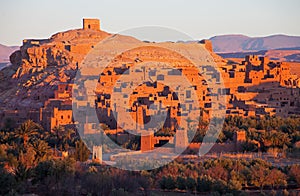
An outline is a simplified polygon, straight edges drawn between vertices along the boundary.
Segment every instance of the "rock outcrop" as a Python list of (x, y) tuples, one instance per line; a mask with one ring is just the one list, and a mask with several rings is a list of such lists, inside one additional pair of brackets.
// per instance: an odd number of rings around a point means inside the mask
[(22, 109), (26, 108), (35, 109), (39, 109), (44, 103), (48, 99), (54, 96), (53, 92), (59, 83), (70, 83), (75, 76), (78, 66), (90, 50), (99, 42), (111, 34), (101, 31), (86, 29), (77, 29), (58, 33), (53, 35), (51, 38), (43, 40), (24, 40), (20, 50), (16, 51), (10, 56), (11, 66), (3, 69), (0, 73), (0, 108), (5, 109)]

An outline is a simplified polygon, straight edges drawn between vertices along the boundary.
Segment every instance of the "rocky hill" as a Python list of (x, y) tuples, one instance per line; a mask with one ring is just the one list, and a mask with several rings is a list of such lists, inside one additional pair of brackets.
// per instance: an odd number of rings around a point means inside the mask
[(85, 56), (94, 45), (103, 39), (110, 35), (110, 34), (100, 30), (78, 29), (58, 33), (52, 36), (51, 38), (43, 40), (24, 40), (20, 50), (14, 52), (10, 57), (12, 65), (5, 68), (0, 71), (0, 108), (19, 109), (26, 108), (37, 109), (41, 107), (45, 101), (54, 96), (53, 93), (59, 83), (70, 82), (74, 78), (78, 66)]
[[(54, 97), (54, 90), (57, 89), (58, 84), (65, 83), (71, 83), (76, 75), (76, 72), (81, 63), (90, 50), (98, 43), (112, 34), (100, 30), (84, 29), (76, 29), (58, 33), (52, 36), (48, 39), (40, 40), (24, 40), (20, 50), (16, 51), (10, 56), (11, 66), (5, 68), (0, 71), (0, 109), (14, 109), (18, 110), (35, 109), (41, 108), (48, 99)], [(137, 42), (144, 43), (131, 37), (119, 35), (117, 37), (122, 40), (122, 43), (131, 42), (133, 39)], [(227, 61), (210, 51), (216, 62)], [(193, 43), (196, 45), (202, 45), (206, 47), (205, 43)], [(210, 50), (210, 47), (209, 47), (204, 50)], [(210, 41), (208, 46), (211, 46)]]
[(213, 44), (214, 51), (217, 53), (221, 53), (250, 52), (255, 52), (265, 50), (269, 50), (285, 48), (291, 48), (300, 47), (300, 36), (275, 35), (264, 37), (249, 37), (242, 35), (220, 35), (222, 36), (217, 36), (210, 38)]
[[(165, 80), (169, 76), (179, 76), (183, 74), (188, 78), (191, 85), (185, 89), (197, 90), (197, 94), (202, 107), (207, 109), (203, 112), (209, 116), (212, 105), (213, 98), (218, 99), (218, 92), (226, 96), (227, 103), (217, 105), (221, 108), (226, 108), (226, 114), (252, 116), (276, 115), (285, 116), (292, 114), (299, 114), (299, 95), (285, 92), (300, 87), (300, 79), (296, 76), (290, 74), (290, 63), (272, 62), (268, 58), (251, 55), (245, 58), (243, 63), (237, 63), (224, 59), (213, 52), (211, 40), (203, 40), (199, 42), (181, 43), (168, 42), (158, 43), (141, 41), (129, 36), (119, 35), (113, 35), (100, 30), (99, 20), (93, 19), (84, 23), (83, 28), (56, 33), (48, 39), (38, 40), (32, 39), (24, 40), (20, 50), (15, 51), (10, 57), (11, 65), (0, 70), (0, 121), (11, 118), (21, 123), (24, 119), (33, 118), (44, 123), (49, 129), (60, 124), (65, 125), (71, 123), (72, 110), (62, 106), (58, 96), (84, 98), (87, 93), (100, 95), (97, 100), (104, 105), (102, 109), (110, 108), (110, 91), (125, 93), (116, 98), (129, 96), (130, 92), (122, 92), (127, 86), (131, 91), (136, 85), (132, 81), (124, 84), (117, 80), (122, 76), (130, 74), (137, 85), (140, 78), (145, 78), (147, 71), (152, 81), (131, 94), (137, 95), (137, 92), (145, 93), (144, 89), (149, 89), (149, 97), (153, 89), (148, 86), (157, 81)], [(73, 92), (66, 93), (63, 86), (73, 82), (77, 72), (81, 76), (78, 82), (91, 88), (82, 91), (75, 88)], [(164, 66), (162, 70), (152, 70), (148, 71), (144, 68), (130, 69), (136, 65), (148, 64), (153, 65), (154, 61), (159, 66)], [(87, 103), (79, 103), (79, 107), (95, 104), (95, 97), (91, 97)], [(188, 108), (193, 106), (189, 91), (183, 90), (187, 93), (179, 95), (189, 98)], [(170, 82), (175, 85), (174, 89), (181, 87), (181, 79), (177, 78)], [(180, 73), (166, 70), (167, 64), (180, 69)], [(100, 78), (99, 66), (103, 64), (107, 64), (106, 69), (102, 71)], [(192, 69), (196, 61), (201, 71)], [(216, 73), (214, 68), (210, 66), (212, 62), (221, 73)], [(218, 85), (208, 89), (209, 82)], [(197, 81), (198, 76), (203, 76), (206, 73), (206, 77)], [(70, 114), (64, 118), (59, 112)], [(110, 109), (102, 113), (111, 115)], [(67, 100), (66, 106), (71, 106), (71, 101)], [(102, 88), (95, 88), (95, 83)], [(291, 103), (281, 100), (292, 100)], [(57, 91), (61, 91), (60, 96)], [(108, 91), (104, 91), (107, 87)]]

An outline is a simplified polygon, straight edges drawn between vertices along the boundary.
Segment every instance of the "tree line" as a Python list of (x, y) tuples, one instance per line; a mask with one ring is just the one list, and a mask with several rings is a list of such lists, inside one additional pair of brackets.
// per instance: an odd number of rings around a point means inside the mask
[[(228, 159), (210, 159), (194, 162), (178, 159), (167, 165), (154, 170), (138, 172), (127, 171), (93, 163), (84, 163), (90, 157), (90, 152), (75, 130), (62, 127), (56, 127), (50, 131), (46, 131), (38, 124), (28, 120), (15, 129), (7, 127), (0, 130), (0, 195), (11, 195), (33, 193), (44, 195), (134, 195), (148, 195), (151, 190), (187, 191), (191, 193), (208, 193), (223, 194), (230, 193), (239, 195), (245, 193), (245, 189), (253, 188), (262, 191), (267, 188), (272, 189), (283, 195), (287, 193), (286, 189), (291, 186), (300, 187), (300, 166), (295, 164), (291, 166), (276, 167), (265, 161), (258, 159), (252, 161)], [(300, 119), (292, 117), (288, 118), (268, 117), (259, 120), (254, 118), (227, 117), (220, 137), (218, 142), (232, 139), (234, 132), (238, 130), (245, 130), (247, 134), (247, 145), (245, 149), (251, 149), (251, 142), (255, 140), (262, 144), (261, 149), (266, 151), (272, 148), (295, 150), (300, 139)], [(205, 129), (206, 122), (200, 123), (197, 137), (201, 137), (201, 128)], [(61, 159), (60, 152), (69, 152), (69, 156)]]

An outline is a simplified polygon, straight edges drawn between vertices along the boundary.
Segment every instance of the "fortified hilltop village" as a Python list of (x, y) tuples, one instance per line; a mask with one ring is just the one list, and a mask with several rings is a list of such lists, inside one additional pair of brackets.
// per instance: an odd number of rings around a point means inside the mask
[[(142, 125), (150, 121), (150, 116), (155, 113), (149, 106), (155, 102), (159, 104), (158, 108), (167, 114), (166, 120), (163, 126), (176, 133), (176, 126), (182, 117), (191, 112), (194, 105), (191, 95), (191, 90), (196, 92), (203, 119), (209, 120), (212, 114), (212, 100), (220, 95), (224, 96), (226, 100), (225, 104), (219, 107), (224, 108), (227, 116), (253, 117), (258, 118), (265, 116), (274, 116), (287, 117), (293, 115), (300, 115), (300, 76), (290, 74), (290, 63), (270, 60), (266, 57), (250, 55), (245, 57), (242, 63), (224, 59), (214, 53), (212, 43), (208, 40), (191, 43), (152, 43), (148, 45), (146, 43), (127, 36), (117, 35), (123, 41), (133, 40), (144, 44), (140, 47), (123, 53), (115, 57), (113, 62), (99, 75), (97, 87), (95, 91), (94, 104), (96, 108), (99, 122), (107, 126), (106, 133), (119, 135), (118, 140), (126, 140), (125, 131), (119, 127), (118, 122), (114, 115), (117, 106), (111, 104), (111, 93), (114, 92), (123, 97), (129, 96), (128, 111), (132, 119), (140, 125), (139, 129), (148, 129)], [(51, 38), (42, 40), (23, 40), (23, 44), (20, 49), (12, 54), (10, 58), (12, 65), (0, 71), (0, 123), (2, 127), (13, 120), (13, 126), (18, 126), (28, 119), (41, 124), (45, 129), (50, 130), (58, 126), (74, 127), (76, 123), (74, 119), (72, 107), (72, 99), (73, 89), (74, 80), (76, 73), (85, 57), (99, 42), (112, 35), (101, 30), (99, 19), (83, 19), (83, 28), (54, 34)], [(163, 49), (164, 44), (172, 45), (180, 47), (184, 45), (199, 45), (213, 57), (217, 66), (217, 71), (212, 70), (204, 64), (199, 71), (195, 69), (188, 60), (184, 58), (178, 53)], [(173, 141), (178, 148), (185, 146), (187, 141), (186, 132), (182, 131), (174, 142), (174, 136), (162, 137), (150, 135), (141, 138), (141, 151), (151, 150), (163, 140)], [(119, 83), (119, 77), (125, 73), (133, 74), (137, 78), (151, 75), (154, 79), (135, 88), (130, 96), (125, 94), (123, 90), (130, 87), (130, 83)], [(245, 132), (236, 132), (234, 139), (231, 143), (217, 145), (211, 150), (216, 152), (225, 151), (241, 151), (241, 143), (245, 141)], [(145, 70), (134, 67), (148, 60), (163, 62), (174, 65), (174, 70), (165, 71), (156, 69)], [(186, 89), (173, 89), (163, 84), (163, 81), (178, 81), (183, 74), (190, 81), (191, 86)], [(83, 119), (85, 134), (93, 133), (93, 128), (88, 119)], [(223, 79), (225, 87), (217, 89), (211, 89), (208, 80), (218, 83)], [(181, 103), (175, 92), (184, 92), (179, 95), (185, 98), (185, 102)], [(198, 148), (200, 144), (191, 144), (191, 149)], [(202, 77), (203, 73), (210, 76), (210, 78)], [(133, 126), (128, 125), (128, 129), (137, 129)]]

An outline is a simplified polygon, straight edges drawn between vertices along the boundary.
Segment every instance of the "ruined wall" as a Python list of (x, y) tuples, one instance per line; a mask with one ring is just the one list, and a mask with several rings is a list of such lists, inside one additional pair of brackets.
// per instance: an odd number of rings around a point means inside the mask
[(201, 40), (200, 43), (203, 44), (204, 44), (204, 46), (208, 51), (213, 52), (213, 46), (211, 41), (209, 40)]

